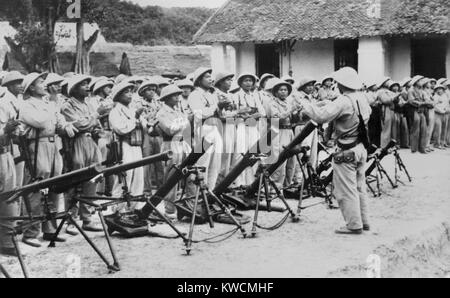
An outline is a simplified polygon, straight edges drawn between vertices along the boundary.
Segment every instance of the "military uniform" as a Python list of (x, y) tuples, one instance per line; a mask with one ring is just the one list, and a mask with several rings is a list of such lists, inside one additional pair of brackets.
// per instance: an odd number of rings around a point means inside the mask
[[(310, 147), (310, 160), (311, 164), (317, 166), (318, 160), (318, 133), (316, 128), (302, 143), (301, 146), (306, 146)], [(293, 113), (293, 118), (294, 134), (297, 135), (302, 131), (307, 123), (310, 119), (310, 117), (301, 111)], [(302, 179), (302, 173), (299, 164), (295, 160), (291, 160), (288, 164), (288, 179), (294, 183), (299, 183)], [(305, 102), (305, 101), (311, 104), (315, 104), (316, 102), (312, 95), (309, 95), (302, 91), (299, 91), (292, 96), (288, 98), (289, 103), (293, 106), (295, 106)]]
[[(12, 108), (13, 118), (17, 118), (21, 107), (24, 102), (22, 96), (20, 95), (17, 97), (15, 96), (7, 90), (6, 91), (4, 97), (4, 103)], [(20, 162), (15, 164), (16, 174), (16, 181), (17, 187), (22, 187), (24, 182), (25, 166), (25, 162)], [(20, 156), (20, 152), (19, 148), (17, 144), (12, 144), (11, 153), (15, 159)]]
[[(13, 156), (11, 151), (12, 147), (12, 142), (11, 137), (5, 134), (4, 129), (8, 121), (16, 118), (16, 113), (11, 105), (6, 104), (7, 98), (0, 96), (0, 193), (12, 190), (18, 186), (17, 183), (16, 171)], [(0, 217), (14, 217), (20, 215), (20, 202), (19, 200), (13, 203), (9, 204), (3, 201), (0, 201)], [(10, 229), (0, 226), (0, 249), (6, 248), (7, 249), (15, 248), (9, 235)], [(4, 225), (12, 229), (15, 225), (15, 221), (1, 221), (0, 224)]]
[(206, 171), (205, 180), (209, 188), (212, 189), (215, 187), (221, 167), (221, 160), (223, 148), (223, 142), (219, 130), (221, 124), (218, 118), (218, 100), (217, 95), (198, 87), (189, 95), (188, 102), (194, 114), (194, 128), (195, 132), (194, 147), (194, 151), (200, 151), (202, 144), (198, 143), (201, 139), (196, 139), (200, 136), (204, 138), (204, 141), (211, 145), (202, 157), (201, 157), (196, 165), (206, 167)]
[[(19, 120), (25, 124), (25, 134), (29, 145), (28, 149), (31, 157), (31, 170), (36, 178), (48, 179), (48, 178), (61, 175), (63, 168), (63, 161), (60, 152), (60, 146), (58, 133), (62, 133), (67, 124), (64, 118), (58, 110), (55, 104), (46, 101), (42, 99), (31, 97), (25, 101), (20, 110)], [(33, 215), (40, 214), (42, 209), (41, 197), (41, 193), (33, 193), (29, 198)], [(64, 210), (64, 199), (61, 194), (49, 193), (49, 202), (55, 210), (60, 211)], [(40, 229), (38, 224), (31, 227), (24, 232), (24, 239), (35, 238), (39, 235)], [(42, 231), (47, 234), (53, 234), (56, 230), (56, 221), (42, 223)]]
[(408, 92), (408, 104), (412, 112), (410, 124), (410, 144), (412, 153), (419, 151), (422, 153), (425, 153), (426, 147), (426, 138), (427, 130), (426, 115), (425, 117), (426, 109), (420, 106), (424, 101), (423, 94), (421, 91), (416, 89), (413, 86)]
[[(80, 101), (72, 97), (68, 99), (63, 105), (61, 112), (68, 122), (72, 122), (75, 128), (79, 131), (73, 139), (73, 146), (72, 153), (73, 169), (75, 170), (87, 167), (101, 162), (102, 159), (100, 150), (92, 136), (93, 133), (101, 129), (98, 119), (98, 114), (93, 107), (85, 101)], [(91, 216), (94, 208), (80, 202), (79, 207), (79, 215), (84, 224), (89, 224), (91, 221)], [(82, 189), (82, 195), (87, 196), (95, 196), (97, 187), (95, 183), (89, 182), (85, 182), (80, 186)]]
[[(142, 148), (144, 131), (146, 133), (147, 122), (144, 118), (144, 115), (141, 115), (140, 119), (136, 119), (136, 111), (133, 107), (128, 107), (119, 102), (116, 105), (110, 113), (109, 118), (110, 125), (114, 133), (117, 134), (121, 141), (122, 149), (122, 162), (127, 163), (142, 159)], [(144, 171), (143, 166), (126, 172), (126, 184), (131, 195), (136, 196), (142, 195), (144, 190)], [(113, 189), (113, 197), (119, 197), (122, 195), (122, 183), (120, 183), (119, 178), (115, 176), (115, 181)]]
[[(252, 115), (259, 114), (263, 119), (266, 115), (265, 110), (261, 103), (260, 98), (255, 92), (250, 92), (248, 93), (241, 89), (237, 93), (233, 95), (233, 101), (236, 105), (238, 110), (251, 108), (253, 110), (249, 113), (247, 113), (247, 119), (239, 118), (239, 114), (237, 117), (236, 124), (237, 125), (236, 132), (236, 138), (235, 153), (233, 159), (233, 164), (238, 162), (242, 154), (244, 154), (256, 143), (257, 143), (260, 137), (260, 119), (255, 119), (250, 116)], [(254, 167), (248, 168), (237, 178), (236, 183), (238, 185), (249, 185), (254, 181), (257, 168), (257, 164)]]
[(220, 112), (220, 117), (222, 121), (222, 125), (223, 130), (222, 134), (223, 140), (223, 151), (221, 163), (221, 170), (219, 174), (220, 180), (224, 178), (229, 172), (231, 168), (233, 161), (233, 156), (235, 147), (236, 139), (236, 132), (235, 117), (237, 113), (235, 106), (233, 102), (231, 94), (226, 93), (220, 90), (221, 89), (216, 89), (216, 92), (219, 98), (219, 102), (226, 102), (230, 104), (227, 108), (223, 108)]
[(449, 99), (445, 93), (441, 95), (435, 94), (433, 98), (435, 105), (435, 111), (436, 115), (435, 120), (435, 146), (439, 148), (445, 144), (445, 133), (446, 127), (445, 120), (446, 114), (449, 109)]
[[(152, 181), (157, 189), (161, 187), (163, 183), (164, 171), (163, 162), (157, 162), (144, 167), (144, 191), (151, 194), (152, 185)], [(163, 141), (157, 130), (153, 128), (148, 131), (148, 133), (144, 134), (144, 143), (142, 149), (144, 158), (145, 157), (161, 153), (161, 147)], [(145, 109), (144, 116), (149, 124), (153, 122), (157, 121), (156, 116), (158, 112), (162, 105), (157, 99), (153, 99), (151, 102), (143, 101), (143, 108)]]
[[(101, 161), (104, 162), (107, 160), (109, 152), (108, 146), (113, 142), (113, 134), (109, 124), (109, 111), (113, 108), (114, 104), (110, 97), (104, 98), (99, 95), (89, 98), (89, 104), (92, 105), (94, 111), (96, 111), (99, 115), (99, 119), (102, 129), (98, 135), (98, 139), (97, 141), (98, 147), (101, 153)], [(112, 177), (106, 177), (105, 182), (98, 184), (97, 193), (110, 193), (112, 186)]]
[(434, 103), (432, 95), (432, 90), (427, 88), (423, 89), (424, 97), (425, 102), (428, 103), (427, 111), (428, 115), (427, 120), (427, 128), (426, 141), (425, 141), (427, 150), (428, 149), (430, 149), (431, 139), (433, 134), (435, 122), (435, 114)]
[(329, 102), (321, 107), (307, 102), (303, 104), (305, 114), (318, 123), (334, 122), (334, 137), (339, 145), (333, 159), (333, 194), (339, 204), (340, 208), (349, 230), (357, 230), (362, 229), (364, 225), (368, 226), (368, 220), (366, 198), (366, 186), (365, 171), (367, 156), (367, 152), (363, 145), (358, 141), (358, 122), (359, 124), (357, 103), (359, 103), (362, 115), (365, 121), (368, 121), (371, 110), (363, 94), (358, 92), (352, 92), (341, 95), (334, 102)]
[[(271, 156), (275, 158), (274, 162), (276, 161), (284, 147), (288, 145), (294, 138), (294, 133), (292, 129), (291, 118), (291, 113), (293, 112), (293, 108), (287, 100), (282, 100), (278, 98), (274, 97), (272, 101), (266, 105), (267, 116), (271, 121), (271, 127), (274, 132), (276, 132), (276, 136), (272, 139)], [(289, 177), (286, 177), (287, 165), (296, 163), (295, 158), (291, 158), (278, 168), (272, 175), (272, 177), (278, 188), (290, 185), (293, 181), (289, 181)]]
[(394, 138), (395, 134), (395, 122), (394, 101), (396, 97), (396, 94), (386, 88), (381, 88), (377, 93), (377, 101), (381, 103), (381, 133), (380, 146), (383, 148), (388, 145), (390, 141)]
[[(164, 180), (167, 181), (169, 173), (174, 165), (179, 165), (191, 151), (190, 147), (184, 139), (185, 136), (190, 134), (190, 125), (186, 115), (178, 109), (175, 109), (165, 104), (163, 104), (161, 108), (157, 113), (156, 118), (159, 122), (158, 126), (161, 131), (163, 140), (162, 151), (166, 151), (171, 150), (173, 153), (172, 159), (165, 162)], [(175, 187), (166, 195), (165, 210), (166, 214), (174, 214), (176, 210), (173, 204), (177, 197), (177, 188)]]

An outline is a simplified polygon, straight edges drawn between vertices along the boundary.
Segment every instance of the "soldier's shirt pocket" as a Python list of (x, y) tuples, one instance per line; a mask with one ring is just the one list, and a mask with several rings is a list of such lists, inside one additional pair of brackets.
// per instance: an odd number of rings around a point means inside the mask
[(342, 151), (334, 153), (333, 156), (334, 161), (336, 164), (347, 163), (354, 163), (356, 160), (356, 155), (354, 151), (350, 150), (344, 150), (346, 151)]

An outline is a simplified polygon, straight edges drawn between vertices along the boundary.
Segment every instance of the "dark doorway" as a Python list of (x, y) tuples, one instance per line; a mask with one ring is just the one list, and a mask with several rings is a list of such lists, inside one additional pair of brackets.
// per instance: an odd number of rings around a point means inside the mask
[(358, 41), (359, 40), (355, 39), (347, 40), (334, 40), (335, 66), (335, 71), (343, 67), (348, 66), (358, 70)]
[(255, 44), (256, 66), (256, 73), (258, 77), (265, 73), (269, 73), (274, 75), (279, 78), (280, 74), (280, 54), (278, 44)]
[(411, 66), (412, 76), (417, 75), (421, 75), (432, 78), (439, 78), (446, 77), (446, 62), (447, 42), (447, 38), (436, 38), (411, 39)]

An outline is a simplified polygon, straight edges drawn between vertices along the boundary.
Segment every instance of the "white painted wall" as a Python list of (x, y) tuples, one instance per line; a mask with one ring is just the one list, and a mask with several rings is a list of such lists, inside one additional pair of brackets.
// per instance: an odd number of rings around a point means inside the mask
[(405, 37), (406, 38), (392, 38), (388, 39), (388, 48), (387, 52), (388, 62), (387, 75), (391, 77), (393, 80), (398, 81), (411, 76), (411, 48), (410, 39)]
[(358, 58), (358, 70), (361, 77), (364, 81), (372, 81), (377, 80), (383, 76), (387, 75), (387, 69), (386, 65), (387, 63), (385, 47), (382, 37), (364, 37), (359, 39)]
[[(295, 45), (291, 57), (293, 76), (296, 80), (298, 80), (304, 77), (312, 77), (316, 79), (321, 79), (334, 71), (334, 47), (333, 40), (321, 40), (317, 41), (298, 41)], [(282, 57), (282, 67), (280, 68), (282, 72), (281, 76), (289, 74), (289, 57), (287, 55)]]
[(239, 75), (245, 73), (252, 73), (252, 74), (256, 73), (256, 65), (255, 48), (253, 43), (244, 43), (242, 44), (237, 44), (234, 46), (236, 54), (236, 74)]
[(224, 71), (227, 72), (236, 73), (236, 51), (232, 46), (224, 44), (216, 43), (212, 45), (211, 52), (211, 68), (215, 71), (220, 72)]

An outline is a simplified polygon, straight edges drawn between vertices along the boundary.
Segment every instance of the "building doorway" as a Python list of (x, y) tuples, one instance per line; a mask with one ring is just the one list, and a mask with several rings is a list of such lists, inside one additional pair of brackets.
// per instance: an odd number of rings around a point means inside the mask
[(274, 75), (279, 78), (280, 74), (280, 53), (278, 44), (255, 44), (256, 68), (256, 73), (258, 77), (265, 73), (269, 73)]
[(349, 39), (347, 40), (335, 40), (334, 43), (335, 65), (335, 70), (339, 70), (340, 68), (348, 66), (353, 68), (358, 71), (358, 39)]
[(437, 38), (419, 38), (411, 40), (411, 68), (412, 76), (417, 75), (422, 75), (426, 77), (440, 79), (438, 78), (446, 77), (446, 64), (447, 42), (446, 38), (435, 37)]

